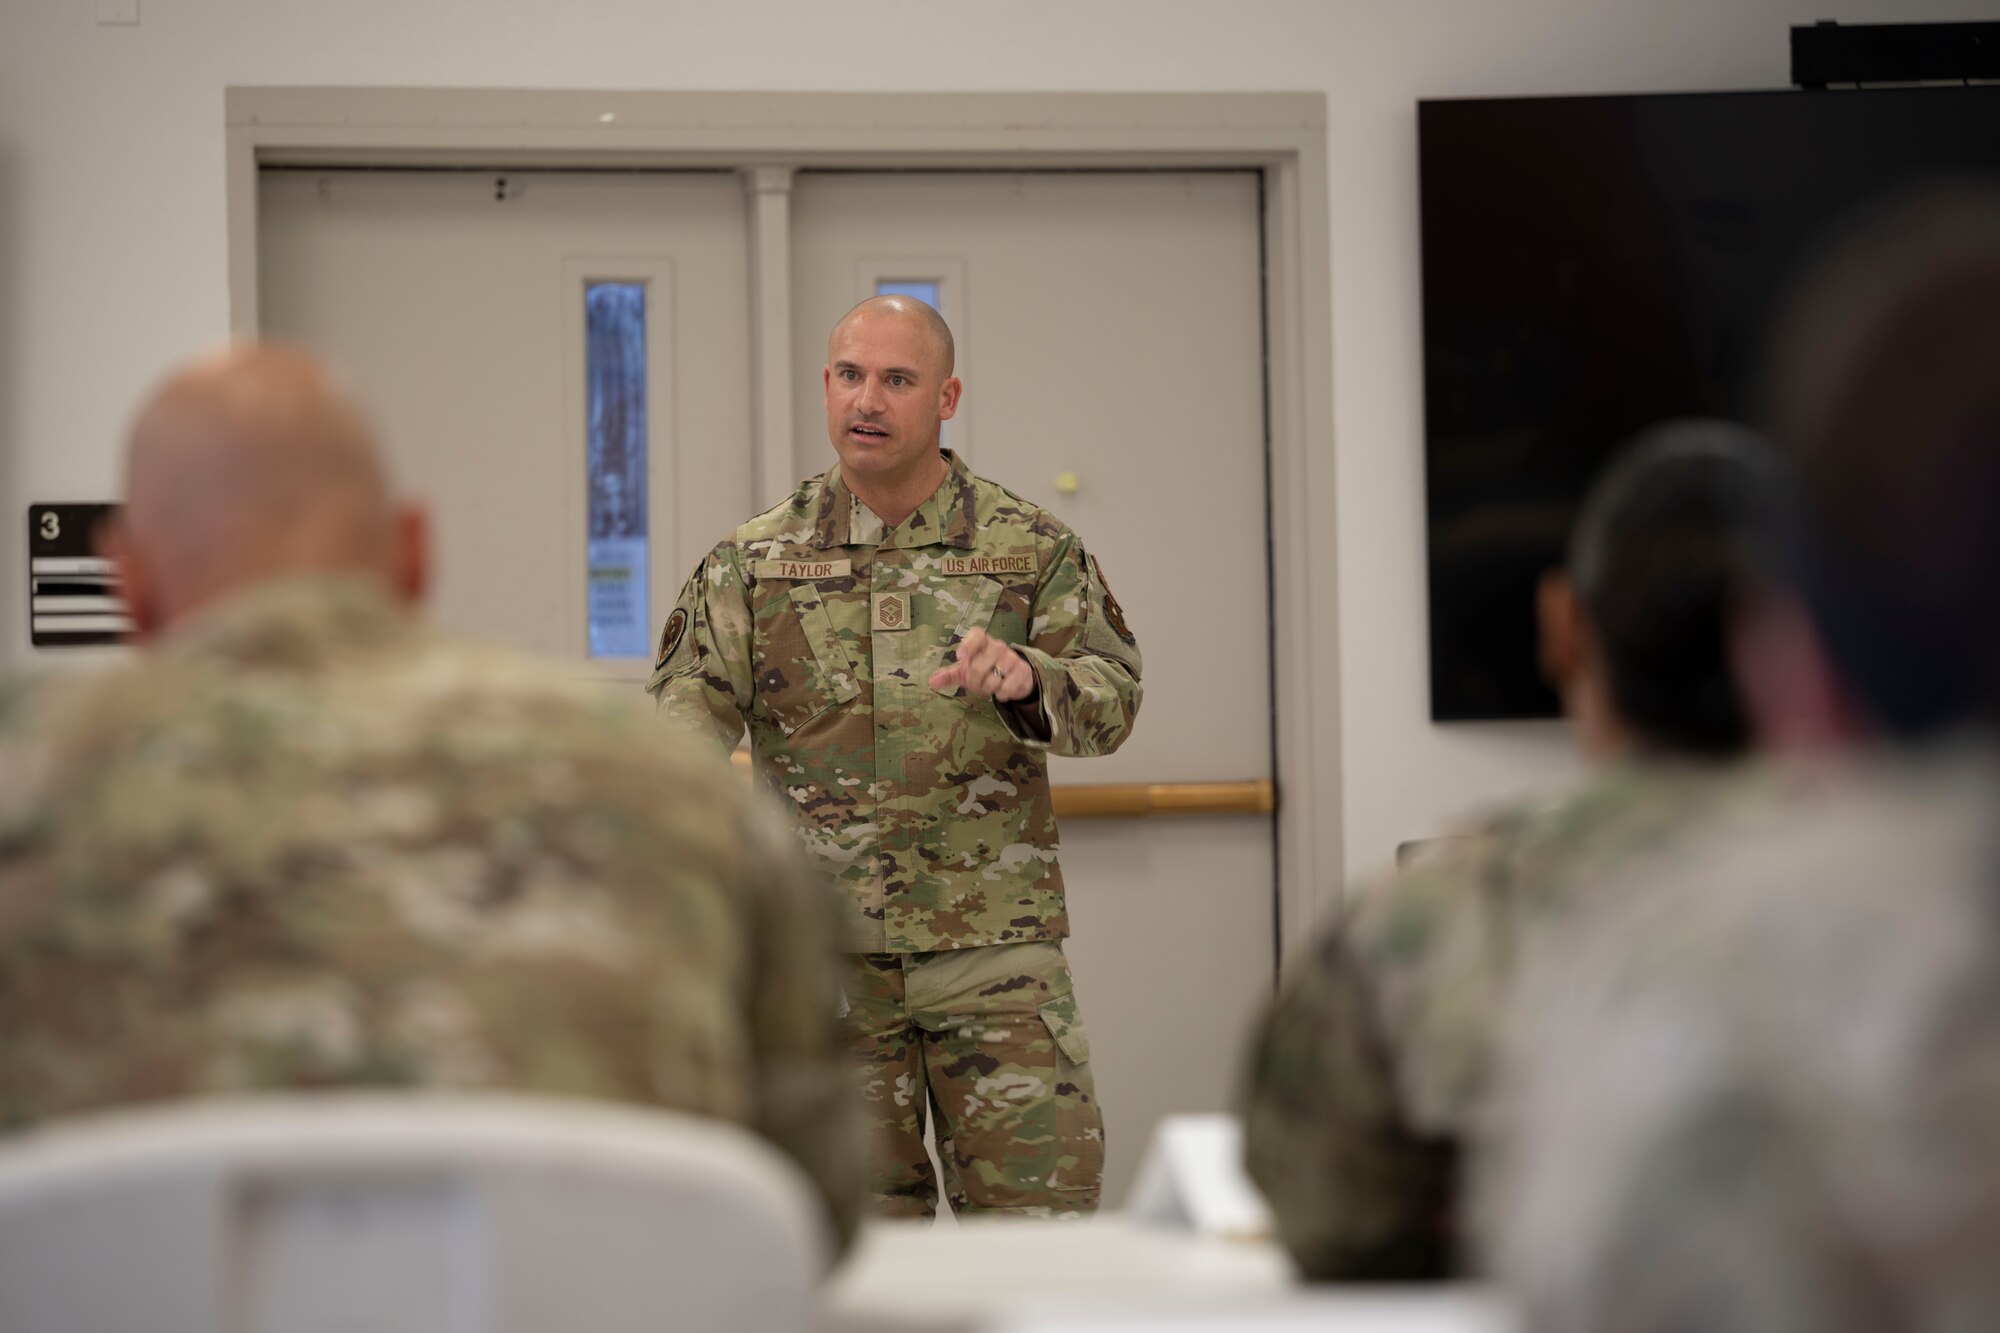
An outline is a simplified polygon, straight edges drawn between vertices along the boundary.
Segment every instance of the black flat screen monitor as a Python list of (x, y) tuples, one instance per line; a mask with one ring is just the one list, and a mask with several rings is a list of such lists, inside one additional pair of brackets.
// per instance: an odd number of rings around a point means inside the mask
[(1846, 219), (1882, 199), (1946, 179), (2000, 184), (2000, 86), (1433, 101), (1419, 103), (1431, 716), (1440, 721), (1554, 716), (1557, 700), (1538, 675), (1533, 604), (1539, 574), (1558, 563), (1579, 496), (1615, 446), (1645, 426), (1670, 418), (1714, 416), (1757, 422), (1757, 380), (1767, 326), (1802, 266)]

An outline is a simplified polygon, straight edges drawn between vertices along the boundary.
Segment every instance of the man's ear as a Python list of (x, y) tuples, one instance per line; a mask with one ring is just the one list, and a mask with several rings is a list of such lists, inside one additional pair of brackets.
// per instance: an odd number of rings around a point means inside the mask
[(940, 421), (951, 419), (955, 414), (962, 392), (962, 382), (957, 376), (951, 376), (946, 379), (940, 389), (940, 398), (939, 417)]
[(1564, 695), (1583, 667), (1592, 647), (1589, 634), (1579, 610), (1574, 586), (1565, 571), (1551, 568), (1543, 573), (1537, 585), (1538, 659), (1542, 678), (1560, 695)]
[(156, 582), (140, 548), (133, 540), (128, 526), (121, 515), (107, 518), (93, 534), (93, 544), (100, 557), (112, 562), (119, 580), (119, 593), (133, 627), (130, 639), (141, 644), (156, 637), (162, 628), (162, 617), (158, 609)]
[(427, 597), (430, 579), (430, 529), (428, 508), (418, 502), (396, 505), (392, 521), (390, 583), (400, 599), (410, 606), (420, 605)]

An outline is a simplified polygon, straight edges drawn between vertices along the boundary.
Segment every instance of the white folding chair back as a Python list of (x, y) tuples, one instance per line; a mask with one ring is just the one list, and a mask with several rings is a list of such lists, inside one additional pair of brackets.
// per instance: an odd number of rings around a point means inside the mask
[(0, 1329), (12, 1333), (603, 1333), (806, 1330), (811, 1324), (814, 1287), (831, 1254), (823, 1213), (798, 1169), (738, 1127), (686, 1116), (581, 1102), (511, 1097), (335, 1095), (246, 1099), (102, 1116), (34, 1133), (0, 1148)]

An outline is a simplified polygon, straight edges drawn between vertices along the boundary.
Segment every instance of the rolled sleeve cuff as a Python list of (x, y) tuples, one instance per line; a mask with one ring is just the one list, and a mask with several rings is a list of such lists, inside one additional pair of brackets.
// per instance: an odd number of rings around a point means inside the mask
[(1014, 651), (1029, 663), (1035, 674), (1037, 689), (1032, 699), (996, 704), (996, 711), (1013, 736), (1025, 744), (1038, 748), (1046, 748), (1057, 743), (1062, 737), (1058, 726), (1059, 710), (1048, 707), (1050, 700), (1061, 697), (1059, 692), (1066, 688), (1067, 676), (1063, 667), (1049, 654), (1025, 645), (1014, 645)]

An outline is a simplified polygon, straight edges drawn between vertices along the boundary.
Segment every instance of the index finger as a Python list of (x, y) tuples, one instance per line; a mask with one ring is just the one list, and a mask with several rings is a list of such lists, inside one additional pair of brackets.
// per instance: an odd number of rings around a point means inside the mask
[(960, 663), (967, 663), (989, 643), (990, 637), (984, 629), (974, 628), (966, 633), (957, 646), (955, 660)]

